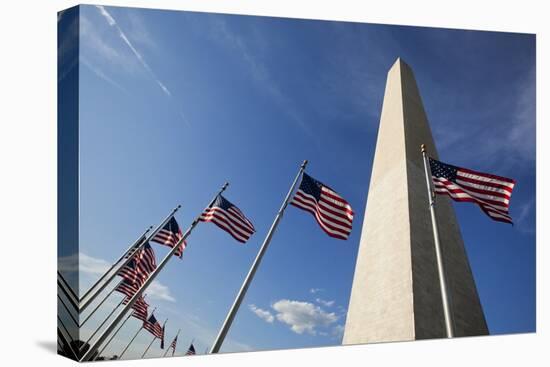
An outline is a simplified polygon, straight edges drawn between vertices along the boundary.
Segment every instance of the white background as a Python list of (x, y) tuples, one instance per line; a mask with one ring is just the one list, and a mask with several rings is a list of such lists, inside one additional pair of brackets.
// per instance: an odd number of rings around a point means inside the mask
[[(71, 365), (76, 363), (56, 355), (56, 86), (57, 11), (78, 4), (73, 1), (52, 0), (36, 2), (11, 0), (2, 2), (0, 28), (0, 89), (2, 93), (0, 103), (0, 227), (2, 242), (0, 246), (0, 267), (2, 284), (0, 296), (1, 317), (0, 342), (2, 365)], [(548, 137), (548, 111), (549, 25), (545, 1), (423, 1), (355, 1), (339, 0), (321, 4), (317, 1), (238, 1), (234, 0), (204, 1), (135, 0), (131, 1), (110, 1), (103, 5), (115, 5), (320, 19), (349, 20), (364, 22), (537, 33), (537, 228), (537, 334), (532, 334), (384, 344), (220, 355), (214, 356), (126, 362), (103, 362), (117, 366), (203, 366), (299, 364), (334, 365), (345, 364), (366, 366), (407, 364), (428, 366), (489, 365), (513, 366), (539, 365), (548, 360), (549, 339), (548, 268), (548, 231), (543, 224), (549, 221), (543, 204), (549, 201), (543, 190), (548, 184), (548, 148), (544, 143)]]

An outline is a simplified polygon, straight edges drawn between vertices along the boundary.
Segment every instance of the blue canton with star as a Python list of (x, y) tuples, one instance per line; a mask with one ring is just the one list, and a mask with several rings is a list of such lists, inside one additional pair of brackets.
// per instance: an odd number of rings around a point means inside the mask
[(456, 182), (457, 172), (458, 172), (458, 168), (454, 166), (446, 164), (431, 158), (429, 158), (430, 167), (433, 177), (437, 177), (444, 178), (452, 182)]

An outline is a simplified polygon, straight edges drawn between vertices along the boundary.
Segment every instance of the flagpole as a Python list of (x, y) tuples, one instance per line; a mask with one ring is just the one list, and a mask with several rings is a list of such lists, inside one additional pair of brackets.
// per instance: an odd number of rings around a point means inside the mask
[[(124, 354), (135, 339), (144, 327), (143, 326), (143, 322), (142, 325), (138, 330), (134, 336), (130, 341), (126, 347), (124, 348), (119, 357), (120, 360)], [(156, 310), (156, 306), (151, 313), (152, 316)], [(129, 316), (131, 316), (130, 314)]]
[(80, 299), (80, 301), (84, 300), (85, 298), (89, 296), (96, 287), (100, 284), (122, 259), (129, 254), (131, 250), (146, 238), (146, 234), (154, 227), (150, 226), (125, 252), (119, 259), (114, 262), (110, 268), (91, 286)]
[(110, 291), (97, 306), (96, 306), (79, 326), (80, 327), (82, 327), (91, 317), (101, 306), (111, 295), (122, 282), (121, 280), (114, 288), (110, 290)]
[(58, 293), (58, 296), (57, 294), (58, 299), (65, 308), (72, 321), (76, 324), (74, 325), (78, 327), (78, 322), (75, 317), (74, 317), (70, 311), (70, 310), (63, 300)]
[(291, 186), (289, 191), (270, 228), (251, 267), (227, 316), (211, 349), (210, 353), (218, 353), (219, 350), (230, 328), (236, 314), (252, 280), (263, 257), (272, 238), (274, 232), (287, 206), (291, 196), (300, 177), (304, 171), (308, 162), (307, 160), (304, 160)]
[[(114, 278), (117, 274), (118, 270), (123, 267), (132, 260), (131, 256), (124, 260), (121, 264), (116, 271), (111, 274), (108, 278), (99, 288), (96, 292), (85, 300), (80, 304), (80, 313), (97, 297)], [(160, 223), (150, 236), (144, 239), (140, 245), (135, 248), (135, 252), (139, 250), (147, 243), (149, 239), (153, 238), (164, 226), (175, 214), (179, 209), (182, 205), (178, 205), (177, 207), (173, 209), (171, 213)]]
[(64, 278), (58, 270), (57, 273), (57, 281), (58, 285), (64, 292), (67, 298), (76, 311), (78, 311), (79, 307), (79, 302), (78, 298), (71, 287)]
[(91, 340), (103, 326), (113, 314), (119, 307), (124, 301), (125, 298), (122, 298), (120, 301), (113, 309), (110, 313), (97, 328), (90, 336), (86, 342), (87, 343), (89, 343)]
[[(147, 288), (149, 286), (178, 249), (183, 242), (190, 234), (199, 222), (199, 219), (202, 213), (202, 211), (194, 220), (191, 225), (186, 231), (176, 245), (172, 248), (161, 262), (131, 299), (125, 307), (100, 336), (96, 342), (81, 359), (81, 361), (88, 361), (91, 357), (93, 353), (113, 330), (122, 319), (128, 310), (131, 308), (138, 298)], [(220, 190), (209, 203), (208, 207), (211, 207), (218, 196), (226, 189), (229, 184), (226, 182)]]
[(449, 294), (447, 288), (447, 282), (443, 263), (438, 226), (435, 210), (435, 194), (432, 188), (431, 170), (429, 168), (428, 158), (426, 152), (426, 147), (423, 143), (421, 146), (421, 150), (423, 157), (427, 188), (428, 192), (430, 212), (434, 239), (434, 243), (439, 279), (444, 316), (447, 338), (452, 338), (454, 335), (452, 314), (450, 308)]
[[(170, 346), (173, 344), (169, 344), (171, 345), (167, 348), (166, 347), (166, 352), (164, 352), (163, 358), (167, 356), (169, 349), (170, 351)], [(175, 337), (173, 338), (176, 339), (180, 333), (181, 329), (178, 329), (178, 332), (177, 332)], [(174, 352), (176, 349), (177, 348), (174, 348)], [(173, 352), (172, 354), (174, 354)]]
[[(166, 357), (167, 354), (170, 348), (170, 345), (169, 348), (167, 348), (163, 356), (163, 358)], [(181, 329), (179, 329), (174, 339), (178, 337), (179, 334)], [(175, 351), (175, 348), (174, 349)]]
[[(148, 346), (145, 350), (141, 357), (141, 359), (143, 359), (147, 352), (149, 350), (153, 343), (153, 342), (159, 337), (155, 336), (154, 337)], [(163, 325), (163, 330), (164, 328), (164, 327), (168, 319), (166, 319)]]
[(97, 356), (100, 356), (106, 348), (118, 333), (129, 319), (132, 315), (133, 314), (129, 314), (127, 317), (117, 329), (105, 344), (101, 350), (99, 351)]
[(152, 345), (153, 343), (157, 338), (155, 335), (154, 337), (151, 341), (147, 348), (145, 350), (141, 357), (141, 359), (143, 359), (145, 355)]
[[(128, 320), (132, 317), (133, 313), (130, 313), (126, 318), (109, 339), (102, 348), (97, 355), (96, 359), (97, 359), (110, 343), (122, 328)], [(144, 301), (147, 295), (148, 294), (143, 295), (143, 296)], [(156, 308), (152, 311), (154, 312), (156, 309)]]

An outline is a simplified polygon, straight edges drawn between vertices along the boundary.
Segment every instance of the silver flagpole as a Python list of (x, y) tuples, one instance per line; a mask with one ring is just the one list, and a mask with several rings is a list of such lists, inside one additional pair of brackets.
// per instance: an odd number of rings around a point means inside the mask
[(265, 239), (249, 271), (227, 316), (217, 336), (211, 349), (210, 353), (218, 353), (221, 346), (237, 312), (251, 282), (271, 240), (274, 232), (287, 206), (291, 196), (300, 177), (304, 171), (308, 162), (307, 160), (304, 160), (294, 180), (286, 197), (283, 202)]
[(96, 359), (99, 357), (110, 343), (122, 328), (132, 315), (133, 314), (129, 314), (126, 318), (113, 334), (105, 344), (102, 349), (98, 352)]
[(421, 146), (421, 150), (423, 157), (425, 174), (429, 200), (429, 204), (434, 238), (434, 243), (440, 286), (442, 303), (443, 307), (446, 331), (447, 338), (452, 338), (454, 335), (452, 314), (451, 314), (449, 297), (445, 272), (441, 251), (440, 240), (435, 208), (435, 193), (432, 187), (432, 176), (426, 152), (426, 147), (423, 143)]
[(92, 292), (107, 276), (114, 269), (116, 265), (130, 253), (134, 247), (139, 245), (146, 237), (146, 235), (154, 226), (150, 226), (125, 252), (119, 259), (114, 262), (112, 266), (93, 284), (85, 293), (79, 300), (82, 301), (89, 296)]
[(111, 295), (122, 282), (121, 280), (114, 288), (110, 290), (110, 291), (97, 306), (96, 306), (79, 326), (80, 327), (82, 327), (91, 317), (101, 306)]
[[(130, 341), (126, 347), (124, 348), (119, 357), (120, 360), (122, 357), (135, 339), (144, 327), (143, 326), (143, 322), (142, 325), (138, 330), (134, 336)], [(156, 306), (151, 313), (152, 316), (156, 310)], [(129, 317), (132, 315), (130, 314), (128, 317)]]
[[(147, 352), (149, 350), (153, 343), (157, 338), (156, 336), (155, 336), (149, 345), (145, 350), (141, 357), (143, 359)], [(163, 324), (163, 333), (164, 331), (165, 325), (168, 319), (167, 318)]]
[[(170, 348), (170, 345), (167, 349), (166, 347), (166, 350), (163, 356), (163, 357), (167, 357), (166, 356)], [(177, 333), (174, 339), (177, 338), (181, 330), (180, 328), (177, 332)], [(175, 349), (174, 347), (174, 351), (175, 353)]]
[(58, 285), (62, 290), (65, 294), (67, 298), (76, 311), (78, 311), (79, 306), (79, 302), (78, 298), (71, 287), (64, 278), (58, 270), (57, 272), (57, 281)]
[(155, 335), (154, 338), (153, 338), (148, 346), (143, 353), (141, 357), (141, 359), (143, 359), (147, 352), (149, 350), (153, 343), (157, 338)]
[(86, 342), (87, 343), (89, 343), (91, 340), (104, 325), (108, 320), (120, 306), (123, 302), (125, 298), (122, 298), (118, 304), (113, 309), (110, 313), (97, 328), (90, 336)]
[[(97, 297), (114, 278), (117, 274), (118, 270), (123, 267), (132, 260), (131, 256), (124, 260), (121, 264), (104, 282), (98, 289), (94, 294), (89, 297), (80, 304), (80, 313)], [(173, 209), (171, 213), (159, 224), (152, 234), (143, 240), (140, 245), (135, 248), (135, 251), (137, 251), (143, 247), (147, 243), (149, 239), (153, 238), (175, 214), (179, 209), (182, 205), (178, 205), (177, 207)]]
[(141, 326), (138, 330), (134, 336), (130, 341), (128, 344), (121, 353), (119, 357), (120, 360), (122, 357), (130, 346), (141, 331), (143, 328), (143, 326)]
[[(199, 219), (203, 211), (197, 216), (178, 242), (168, 253), (137, 292), (133, 296), (125, 307), (100, 336), (94, 344), (82, 358), (81, 361), (88, 361), (93, 354), (122, 319), (127, 312), (137, 300), (139, 296), (143, 293), (156, 277), (178, 249), (178, 248), (189, 235), (199, 222)], [(220, 190), (209, 203), (208, 207), (211, 207), (216, 199), (227, 187), (228, 183), (226, 182)]]
[[(133, 313), (130, 313), (122, 323), (113, 334), (105, 344), (102, 349), (101, 349), (97, 355), (96, 360), (98, 356), (99, 357), (110, 343), (122, 328), (127, 321), (132, 317)], [(143, 295), (143, 299), (145, 299), (147, 295), (145, 295), (147, 294)], [(152, 311), (154, 312), (156, 309), (156, 308)]]
[(76, 324), (74, 325), (78, 327), (78, 322), (74, 316), (72, 314), (70, 310), (63, 300), (58, 293), (58, 296), (57, 294), (58, 299), (65, 308), (72, 321)]

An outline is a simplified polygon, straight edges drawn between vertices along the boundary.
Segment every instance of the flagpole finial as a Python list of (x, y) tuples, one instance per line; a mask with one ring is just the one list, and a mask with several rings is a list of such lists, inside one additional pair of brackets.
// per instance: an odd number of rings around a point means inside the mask
[(222, 189), (223, 190), (224, 190), (228, 187), (229, 183), (229, 182), (226, 181), (223, 186)]
[(178, 204), (176, 208), (176, 209), (180, 209), (181, 208), (181, 204)]
[(302, 164), (302, 168), (305, 168), (308, 163), (308, 160), (304, 160)]
[(421, 144), (421, 152), (424, 153), (426, 152), (426, 148), (425, 144)]

